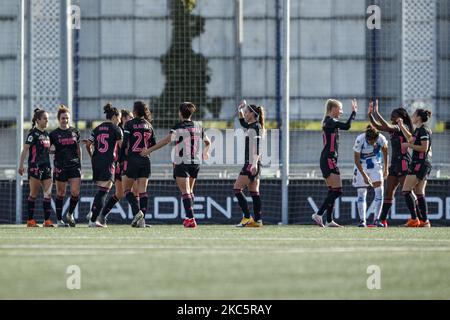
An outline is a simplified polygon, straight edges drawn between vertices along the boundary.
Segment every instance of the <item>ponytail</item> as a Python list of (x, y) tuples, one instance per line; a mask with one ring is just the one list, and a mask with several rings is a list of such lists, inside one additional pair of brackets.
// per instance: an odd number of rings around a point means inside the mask
[(32, 128), (30, 129), (34, 129), (36, 126), (37, 119), (38, 120), (40, 120), (42, 116), (46, 111), (43, 109), (39, 108), (35, 108), (33, 113), (32, 122)]
[(106, 119), (110, 120), (114, 117), (112, 116), (116, 116), (118, 117), (120, 113), (118, 109), (117, 108), (112, 106), (111, 102), (108, 102), (104, 107), (103, 109), (105, 114), (106, 114)]
[(258, 106), (256, 109), (256, 110), (258, 114), (258, 120), (263, 130), (265, 127), (265, 111), (263, 107), (264, 106)]

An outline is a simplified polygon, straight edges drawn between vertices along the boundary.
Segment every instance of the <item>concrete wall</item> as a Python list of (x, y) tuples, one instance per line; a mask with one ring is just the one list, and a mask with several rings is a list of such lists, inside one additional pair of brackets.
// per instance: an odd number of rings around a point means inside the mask
[[(370, 96), (375, 85), (383, 98), (381, 111), (386, 112), (400, 104), (401, 89), (399, 44), (401, 40), (401, 10), (400, 1), (379, 1), (382, 8), (383, 23), (376, 49), (378, 64), (376, 82), (372, 81), (373, 72), (370, 65), (372, 43), (365, 25), (367, 0), (294, 0), (291, 5), (291, 119), (318, 119), (322, 117), (324, 100), (329, 97), (336, 97), (343, 100), (348, 110), (350, 97), (358, 97), (363, 110), (367, 104), (365, 97)], [(101, 106), (109, 99), (119, 106), (130, 107), (134, 99), (148, 100), (161, 94), (165, 81), (159, 58), (170, 48), (172, 30), (167, 0), (79, 0), (81, 8), (80, 53), (80, 104), (79, 113), (80, 119), (101, 119)], [(242, 93), (249, 101), (265, 105), (270, 118), (276, 118), (276, 0), (244, 0), (244, 37), (242, 67)], [(205, 31), (193, 41), (193, 49), (208, 58), (211, 71), (211, 81), (208, 86), (209, 97), (220, 96), (223, 100), (221, 118), (228, 119), (235, 113), (234, 12), (233, 0), (199, 0), (194, 13), (205, 17)], [(2, 109), (1, 118), (14, 118), (16, 84), (17, 20), (18, 3), (14, 0), (2, 0), (0, 5), (0, 104)], [(440, 5), (439, 16), (439, 62), (438, 109), (442, 119), (450, 119), (450, 112), (447, 106), (450, 99), (449, 26), (449, 4), (444, 0), (438, 0)]]

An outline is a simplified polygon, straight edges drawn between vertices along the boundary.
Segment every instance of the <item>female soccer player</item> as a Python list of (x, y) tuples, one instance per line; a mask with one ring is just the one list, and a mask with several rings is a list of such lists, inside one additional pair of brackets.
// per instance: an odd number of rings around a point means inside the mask
[[(134, 119), (130, 120), (125, 124), (124, 131), (124, 142), (122, 146), (124, 154), (124, 172), (122, 177), (125, 196), (131, 207), (134, 217), (131, 224), (132, 227), (145, 227), (145, 214), (148, 200), (147, 189), (148, 179), (151, 173), (151, 165), (149, 156), (142, 156), (141, 152), (155, 144), (155, 136), (153, 128), (151, 124), (151, 114), (148, 105), (141, 101), (135, 101), (133, 109)], [(139, 203), (131, 190), (133, 185), (137, 180), (137, 189), (139, 193)]]
[(31, 148), (31, 151), (28, 157), (28, 176), (30, 189), (30, 193), (28, 199), (28, 214), (27, 227), (38, 227), (34, 218), (35, 202), (41, 186), (43, 190), (43, 196), (44, 220), (43, 227), (53, 227), (53, 223), (50, 219), (51, 211), (51, 193), (52, 187), (50, 159), (49, 155), (50, 145), (50, 139), (48, 134), (45, 130), (48, 123), (48, 114), (44, 109), (36, 108), (33, 115), (32, 122), (32, 127), (28, 134), (27, 138), (20, 156), (18, 172), (22, 176), (24, 172), (24, 161), (27, 154)]
[[(117, 202), (124, 198), (124, 191), (122, 184), (122, 180), (123, 166), (124, 156), (121, 147), (118, 157), (116, 164), (115, 163), (116, 169), (114, 178), (115, 182), (115, 194), (109, 198), (100, 215), (98, 216), (97, 221), (105, 227), (106, 227), (107, 216)], [(120, 121), (119, 126), (122, 131), (125, 125), (128, 121), (133, 119), (133, 114), (129, 110), (123, 109), (121, 111), (121, 117)], [(133, 186), (132, 191), (136, 198), (140, 197), (139, 196), (137, 190), (137, 182), (135, 182)]]
[[(238, 107), (239, 119), (241, 126), (246, 130), (245, 145), (245, 163), (233, 187), (233, 190), (243, 214), (243, 217), (237, 227), (262, 227), (262, 205), (259, 191), (260, 183), (261, 161), (261, 142), (264, 132), (265, 113), (263, 106), (247, 105), (244, 100)], [(253, 201), (253, 205), (254, 217), (251, 216), (243, 189), (248, 187), (250, 193)]]
[[(403, 185), (402, 193), (405, 197), (406, 203), (411, 215), (411, 217), (405, 225), (407, 227), (432, 227), (427, 217), (428, 209), (425, 197), (425, 192), (428, 176), (432, 170), (431, 160), (432, 154), (431, 145), (432, 143), (431, 138), (432, 132), (425, 124), (431, 116), (431, 111), (423, 109), (417, 109), (413, 115), (412, 120), (416, 128), (412, 135), (404, 124), (402, 119), (398, 119), (398, 124), (408, 142), (402, 144), (402, 148), (408, 148), (413, 150), (411, 163), (409, 168), (409, 172)], [(418, 219), (414, 198), (412, 194), (413, 189), (416, 194), (420, 213), (420, 219)]]
[[(377, 221), (381, 212), (381, 208), (383, 200), (383, 183), (384, 179), (388, 174), (387, 170), (388, 152), (388, 144), (386, 138), (380, 134), (378, 130), (369, 125), (364, 133), (359, 135), (356, 139), (353, 149), (354, 153), (354, 160), (355, 164), (353, 182), (353, 187), (357, 188), (358, 200), (358, 209), (360, 217), (360, 222), (359, 227), (367, 227), (366, 218), (367, 205), (366, 200), (368, 187), (373, 187), (375, 194), (375, 214), (374, 221)], [(383, 165), (381, 161), (381, 153), (383, 156)]]
[[(321, 227), (340, 227), (340, 225), (333, 221), (333, 212), (335, 200), (342, 195), (342, 185), (339, 168), (337, 167), (339, 140), (339, 130), (349, 130), (351, 127), (351, 123), (355, 118), (358, 107), (356, 99), (352, 99), (352, 112), (347, 122), (340, 122), (339, 119), (343, 113), (341, 101), (329, 99), (326, 104), (325, 116), (323, 120), (323, 139), (324, 147), (321, 153), (320, 166), (322, 173), (328, 187), (328, 194), (318, 212), (312, 215), (312, 219)], [(327, 211), (327, 221), (324, 226), (322, 217), (325, 211)]]
[(411, 156), (408, 152), (407, 148), (402, 148), (402, 143), (407, 141), (399, 126), (397, 124), (397, 120), (401, 119), (408, 129), (409, 133), (413, 131), (412, 123), (407, 111), (403, 108), (397, 108), (392, 111), (391, 116), (391, 123), (389, 123), (380, 115), (378, 108), (378, 100), (376, 100), (374, 105), (371, 101), (368, 109), (369, 119), (372, 125), (379, 130), (390, 134), (391, 148), (391, 160), (389, 168), (389, 172), (386, 183), (386, 193), (379, 221), (374, 222), (377, 227), (387, 227), (387, 216), (391, 208), (393, 202), (394, 196), (399, 184), (403, 186), (411, 160)]
[(69, 209), (66, 215), (66, 219), (70, 227), (75, 227), (76, 223), (73, 214), (79, 200), (81, 179), (81, 159), (80, 136), (79, 130), (70, 126), (70, 112), (68, 108), (61, 104), (57, 113), (57, 117), (59, 122), (59, 127), (50, 133), (50, 141), (55, 149), (53, 178), (56, 183), (57, 194), (55, 203), (56, 207), (57, 223), (58, 228), (67, 226), (62, 219), (63, 202), (66, 192), (67, 182), (70, 187), (71, 195)]
[(90, 137), (86, 142), (86, 149), (92, 161), (93, 179), (96, 183), (98, 187), (91, 209), (89, 224), (89, 227), (102, 227), (104, 226), (96, 221), (104, 205), (107, 194), (112, 186), (112, 182), (114, 178), (116, 154), (121, 145), (123, 136), (121, 130), (118, 126), (120, 119), (120, 111), (109, 103), (104, 106), (104, 112), (107, 120), (95, 128), (92, 132)]
[[(176, 151), (173, 161), (174, 168), (173, 172), (173, 176), (182, 195), (182, 201), (185, 209), (186, 217), (183, 223), (185, 228), (195, 228), (197, 225), (194, 215), (193, 207), (194, 205), (194, 187), (199, 171), (201, 161), (209, 159), (209, 153), (210, 141), (200, 124), (191, 120), (192, 116), (196, 110), (196, 106), (189, 102), (180, 103), (179, 110), (179, 114), (180, 122), (174, 125), (167, 136), (148, 149), (144, 149), (141, 153), (142, 156), (146, 156), (175, 140)], [(202, 143), (206, 144), (204, 150)]]

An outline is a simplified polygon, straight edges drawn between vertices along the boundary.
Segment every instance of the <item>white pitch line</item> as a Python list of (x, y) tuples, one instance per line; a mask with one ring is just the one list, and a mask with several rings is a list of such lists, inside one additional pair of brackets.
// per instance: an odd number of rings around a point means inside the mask
[[(43, 250), (70, 251), (74, 250), (89, 251), (95, 251), (101, 253), (106, 250), (129, 250), (139, 252), (135, 250), (170, 250), (171, 253), (181, 251), (195, 250), (195, 254), (199, 250), (213, 253), (218, 251), (223, 252), (247, 252), (251, 247), (245, 248), (215, 247), (213, 249), (209, 246), (177, 246), (155, 245), (147, 244), (149, 245), (134, 245), (130, 246), (124, 245), (107, 245), (103, 246), (99, 245), (93, 246), (74, 245), (69, 247), (65, 245), (0, 245), (0, 255), (9, 253), (8, 250)], [(282, 248), (276, 247), (266, 248), (260, 251), (265, 253), (269, 252), (290, 253), (312, 253), (345, 252), (381, 252), (385, 253), (396, 252), (405, 252), (414, 254), (420, 252), (450, 252), (450, 247), (437, 247), (415, 248), (414, 252), (407, 250), (411, 247), (405, 246), (398, 246), (386, 248), (387, 247), (340, 247), (308, 248)], [(3, 249), (7, 252), (2, 252)], [(121, 254), (121, 251), (116, 254)]]
[(8, 237), (0, 236), (0, 239), (5, 240), (82, 240), (108, 240), (112, 241), (121, 240), (146, 240), (150, 241), (157, 240), (176, 240), (185, 241), (194, 240), (233, 241), (359, 241), (400, 242), (450, 242), (450, 239), (446, 239), (442, 238), (436, 239), (406, 238), (337, 238), (303, 237), (287, 237), (283, 238), (275, 237), (242, 237), (238, 236), (234, 237), (156, 237), (148, 236), (150, 237), (130, 236), (100, 236), (96, 235), (90, 236), (65, 236), (57, 237), (51, 235), (47, 236), (20, 236), (18, 237), (14, 236)]
[[(43, 257), (48, 256), (109, 256), (132, 255), (138, 255), (142, 256), (143, 252), (129, 250), (119, 252), (91, 251), (85, 250), (87, 251), (71, 251), (39, 252), (9, 252), (5, 254), (0, 253), (0, 257), (5, 256), (18, 256), (20, 257), (35, 256)], [(326, 248), (322, 249), (316, 249), (312, 250), (304, 249), (274, 250), (265, 250), (265, 253), (278, 254), (338, 254), (355, 253), (359, 254), (364, 253), (382, 253), (386, 254), (385, 248), (360, 248), (356, 249), (352, 248)], [(397, 248), (400, 250), (389, 250), (389, 254), (416, 255), (437, 252), (450, 252), (450, 249), (442, 250), (440, 248), (436, 248), (424, 250), (417, 250), (413, 252), (404, 250), (406, 248)], [(228, 254), (239, 254), (248, 253), (248, 250), (224, 250), (196, 249), (195, 254), (219, 255)], [(185, 249), (179, 249), (175, 250), (167, 251), (167, 253), (176, 254), (188, 254), (192, 257), (192, 252)]]

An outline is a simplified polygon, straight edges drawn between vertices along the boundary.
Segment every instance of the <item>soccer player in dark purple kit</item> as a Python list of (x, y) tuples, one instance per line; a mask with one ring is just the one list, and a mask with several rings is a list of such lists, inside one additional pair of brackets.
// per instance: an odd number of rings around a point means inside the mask
[(22, 176), (24, 172), (24, 160), (29, 151), (28, 160), (28, 176), (30, 189), (30, 193), (28, 199), (28, 212), (27, 227), (39, 227), (34, 219), (35, 203), (36, 199), (41, 188), (43, 189), (43, 197), (44, 219), (43, 227), (53, 227), (53, 223), (50, 219), (51, 211), (51, 193), (52, 189), (51, 168), (49, 153), (50, 153), (50, 139), (48, 134), (45, 130), (48, 123), (48, 114), (44, 109), (35, 108), (32, 121), (32, 127), (28, 134), (27, 138), (20, 156), (18, 172)]
[[(326, 104), (326, 110), (322, 125), (323, 129), (323, 148), (320, 159), (320, 167), (328, 188), (328, 194), (318, 212), (312, 215), (312, 219), (321, 227), (341, 227), (333, 219), (333, 213), (335, 200), (339, 198), (342, 194), (342, 183), (339, 169), (337, 166), (339, 142), (339, 130), (349, 130), (351, 127), (351, 123), (355, 118), (358, 107), (356, 99), (352, 99), (352, 112), (349, 118), (345, 123), (338, 120), (343, 114), (342, 104), (339, 100), (329, 99)], [(327, 220), (325, 225), (323, 222), (322, 215), (327, 211)]]
[(70, 186), (71, 197), (68, 211), (66, 215), (66, 219), (70, 227), (75, 227), (76, 223), (73, 214), (79, 200), (81, 180), (81, 159), (80, 136), (79, 130), (70, 126), (70, 110), (62, 104), (57, 112), (57, 116), (59, 123), (59, 127), (50, 133), (50, 139), (51, 145), (55, 147), (54, 154), (54, 163), (53, 178), (56, 183), (56, 188), (57, 192), (55, 204), (56, 208), (57, 222), (57, 227), (63, 227), (67, 226), (62, 219), (63, 202), (65, 197), (67, 184)]
[(392, 206), (395, 193), (399, 185), (402, 186), (408, 173), (408, 169), (411, 161), (411, 156), (406, 148), (401, 147), (407, 140), (397, 124), (397, 119), (401, 119), (410, 132), (412, 132), (413, 125), (406, 109), (400, 107), (395, 109), (391, 112), (391, 123), (389, 123), (380, 115), (378, 108), (378, 100), (376, 100), (375, 105), (371, 101), (369, 106), (368, 113), (369, 119), (372, 125), (379, 130), (389, 133), (392, 149), (391, 156), (391, 160), (389, 168), (389, 172), (386, 183), (386, 193), (379, 221), (374, 222), (377, 227), (387, 227), (387, 217)]
[[(123, 173), (122, 177), (125, 196), (129, 203), (134, 217), (131, 224), (132, 227), (146, 227), (145, 222), (145, 216), (148, 200), (147, 189), (148, 179), (151, 173), (151, 163), (148, 155), (140, 155), (143, 150), (149, 148), (155, 144), (155, 134), (151, 122), (151, 113), (148, 105), (141, 101), (135, 101), (133, 108), (134, 118), (126, 123), (124, 127), (124, 138), (122, 147), (123, 151), (124, 159)], [(136, 181), (137, 183), (137, 189), (139, 193), (139, 203), (131, 190)]]
[[(263, 106), (247, 105), (244, 99), (238, 108), (240, 125), (245, 129), (245, 162), (233, 187), (233, 192), (237, 199), (242, 212), (243, 217), (237, 227), (262, 227), (262, 205), (260, 193), (261, 153), (261, 143), (264, 133), (265, 112)], [(247, 201), (243, 191), (247, 186), (253, 201), (253, 205), (254, 217), (251, 216)]]
[[(195, 104), (188, 102), (180, 103), (179, 110), (179, 114), (180, 122), (176, 123), (171, 129), (169, 134), (152, 147), (142, 151), (141, 155), (149, 155), (150, 153), (159, 149), (173, 141), (175, 142), (175, 156), (173, 160), (173, 176), (182, 195), (182, 201), (186, 213), (186, 217), (183, 223), (185, 228), (193, 228), (197, 227), (193, 209), (194, 203), (194, 187), (200, 168), (200, 162), (209, 158), (209, 153), (210, 141), (204, 132), (204, 130), (200, 123), (191, 120), (196, 108)], [(205, 148), (202, 147), (204, 142)]]
[(118, 126), (120, 119), (120, 111), (109, 103), (104, 108), (104, 112), (107, 120), (102, 123), (93, 130), (90, 137), (86, 142), (86, 149), (92, 160), (93, 180), (98, 185), (98, 190), (94, 198), (90, 214), (88, 214), (89, 220), (89, 227), (105, 227), (96, 220), (105, 204), (106, 197), (113, 184), (115, 169), (115, 163), (117, 159), (118, 150), (122, 143), (122, 131)]
[[(123, 148), (120, 148), (117, 161), (115, 165), (116, 168), (114, 178), (115, 194), (110, 197), (99, 216), (97, 217), (97, 221), (101, 224), (106, 227), (107, 223), (107, 218), (110, 212), (117, 202), (124, 198), (124, 192), (122, 179), (124, 160)], [(126, 123), (127, 122), (133, 119), (133, 114), (129, 110), (123, 109), (121, 111), (121, 120), (119, 126), (123, 133), (123, 129)], [(138, 199), (139, 195), (137, 191), (137, 182), (135, 182), (133, 186), (132, 191), (136, 198)]]
[[(416, 128), (412, 134), (404, 124), (401, 118), (397, 120), (399, 126), (407, 140), (401, 147), (412, 149), (412, 158), (408, 174), (403, 185), (402, 193), (405, 198), (406, 203), (411, 215), (411, 217), (405, 225), (405, 227), (424, 227), (429, 228), (431, 225), (428, 219), (428, 208), (425, 196), (425, 191), (429, 174), (432, 168), (431, 162), (432, 154), (432, 134), (431, 130), (426, 124), (431, 117), (431, 111), (424, 109), (417, 109), (412, 116), (412, 121)], [(412, 194), (413, 190), (417, 197), (417, 207), (415, 204), (414, 198)]]

